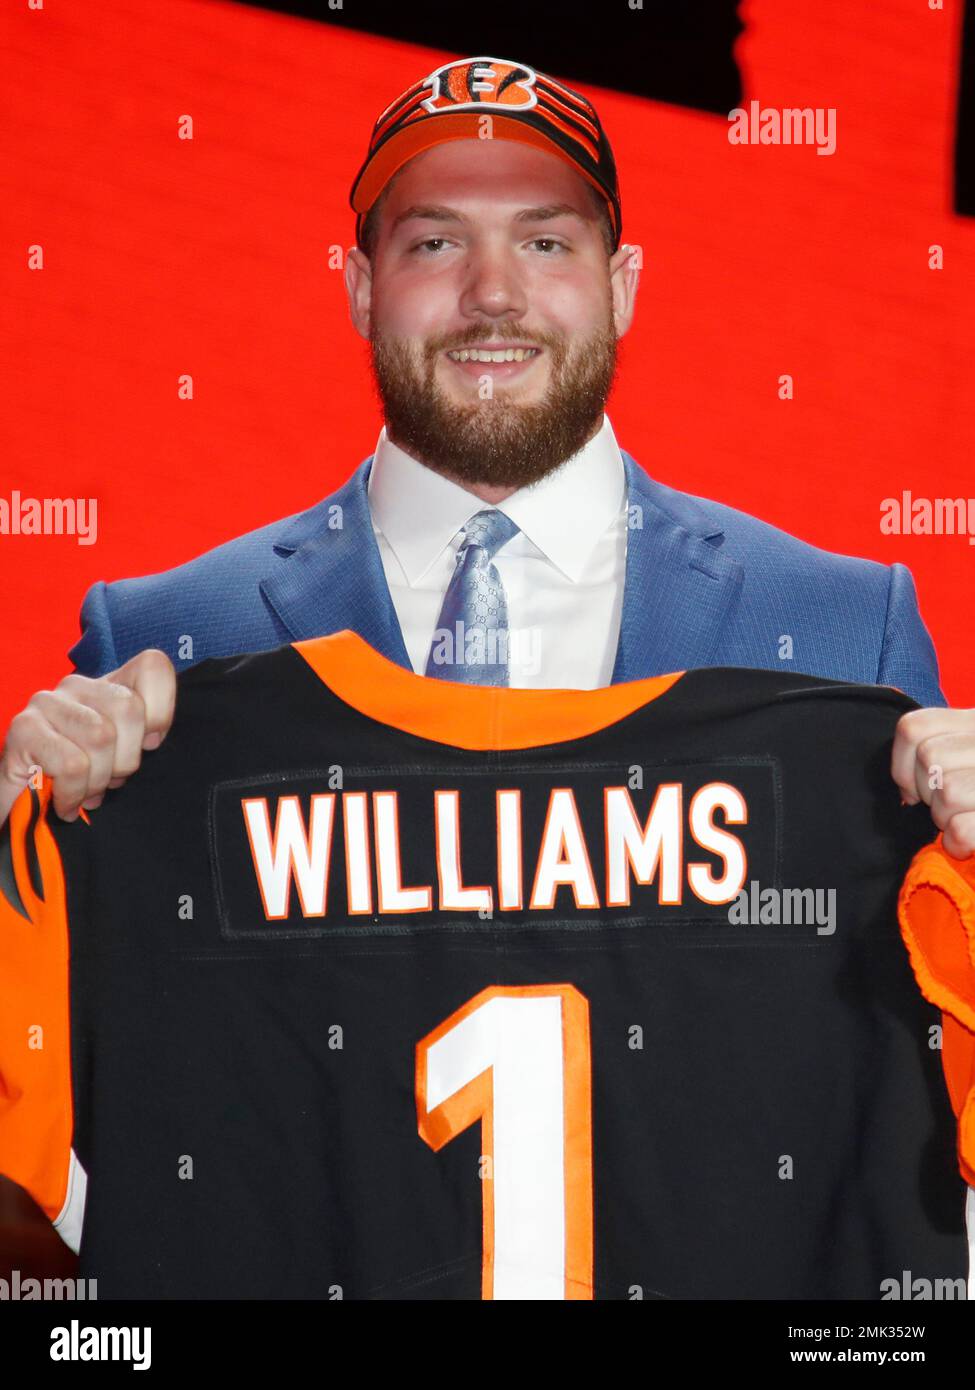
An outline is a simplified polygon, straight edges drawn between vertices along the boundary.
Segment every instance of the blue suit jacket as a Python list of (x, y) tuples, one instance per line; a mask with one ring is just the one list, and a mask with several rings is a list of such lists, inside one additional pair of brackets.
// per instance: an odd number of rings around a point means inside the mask
[[(676, 491), (650, 478), (624, 450), (630, 512), (624, 597), (613, 683), (703, 666), (743, 666), (800, 671), (839, 679), (896, 686), (923, 705), (945, 705), (934, 648), (919, 613), (910, 570), (823, 551), (731, 507)], [(186, 563), (162, 573), (91, 586), (82, 604), (82, 636), (68, 654), (80, 673), (102, 676), (148, 646), (164, 649), (179, 671), (205, 658), (252, 652), (350, 627), (389, 659), (411, 670), (375, 539), (367, 499), (370, 455), (340, 489), (311, 508), (223, 544)]]

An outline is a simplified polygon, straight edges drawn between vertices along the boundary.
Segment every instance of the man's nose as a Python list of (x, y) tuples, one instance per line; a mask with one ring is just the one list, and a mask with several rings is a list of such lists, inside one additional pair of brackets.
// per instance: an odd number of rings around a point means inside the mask
[(505, 314), (516, 316), (527, 310), (527, 296), (521, 271), (515, 253), (509, 249), (483, 247), (471, 250), (465, 262), (459, 308), (466, 316), (481, 314), (495, 317)]

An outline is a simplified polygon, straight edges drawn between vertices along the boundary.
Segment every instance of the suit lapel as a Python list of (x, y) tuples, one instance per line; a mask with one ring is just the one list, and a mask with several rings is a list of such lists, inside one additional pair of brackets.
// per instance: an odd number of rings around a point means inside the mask
[(385, 657), (412, 671), (389, 590), (374, 533), (366, 492), (372, 455), (361, 464), (342, 487), (314, 507), (292, 520), (274, 542), (276, 554), (291, 556), (261, 582), (261, 590), (295, 641), (347, 629), (355, 631)]
[(743, 568), (710, 542), (724, 533), (720, 521), (698, 501), (652, 480), (626, 452), (622, 451), (627, 478), (629, 510), (625, 583), (619, 640), (612, 682), (616, 683), (707, 665), (743, 583)]
[[(720, 522), (702, 503), (652, 480), (626, 452), (622, 451), (628, 489), (629, 521), (621, 626), (612, 683), (707, 665), (742, 587), (743, 568), (712, 543), (724, 533)], [(335, 493), (289, 522), (273, 543), (277, 555), (291, 557), (261, 581), (261, 590), (295, 641), (350, 628), (386, 657), (411, 671), (373, 529), (367, 494), (371, 455)]]

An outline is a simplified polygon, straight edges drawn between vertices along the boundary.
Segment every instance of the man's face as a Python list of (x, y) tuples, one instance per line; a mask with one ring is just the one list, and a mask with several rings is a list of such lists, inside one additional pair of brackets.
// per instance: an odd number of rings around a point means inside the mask
[[(626, 257), (622, 248), (609, 263), (600, 224), (582, 177), (554, 155), (506, 140), (462, 140), (440, 145), (410, 160), (387, 188), (368, 288), (358, 276), (360, 308), (366, 303), (372, 361), (390, 438), (423, 462), (463, 483), (515, 488), (538, 480), (579, 450), (598, 429), (615, 370), (617, 337), (629, 324), (625, 291), (610, 278)], [(527, 349), (523, 361), (458, 361), (452, 350)]]

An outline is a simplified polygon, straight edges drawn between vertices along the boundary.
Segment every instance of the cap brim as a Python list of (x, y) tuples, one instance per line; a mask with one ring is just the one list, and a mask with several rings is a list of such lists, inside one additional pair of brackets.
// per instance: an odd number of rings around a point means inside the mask
[[(412, 158), (437, 145), (454, 140), (482, 138), (483, 123), (486, 113), (457, 111), (427, 117), (398, 131), (379, 146), (361, 171), (353, 187), (350, 199), (352, 208), (361, 216), (366, 214), (391, 178)], [(523, 121), (492, 113), (490, 117), (493, 129), (503, 138), (517, 141), (557, 157), (577, 174), (591, 184), (606, 201), (615, 230), (615, 211), (602, 185), (550, 138)]]

